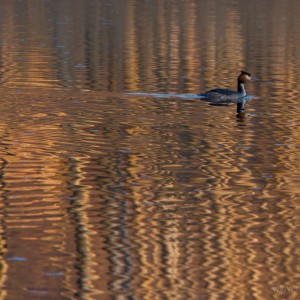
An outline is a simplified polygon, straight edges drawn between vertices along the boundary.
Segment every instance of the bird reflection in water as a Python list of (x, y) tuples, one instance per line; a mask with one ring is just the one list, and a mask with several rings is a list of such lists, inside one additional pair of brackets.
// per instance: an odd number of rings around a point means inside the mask
[(242, 97), (238, 99), (225, 99), (227, 100), (219, 99), (218, 100), (214, 99), (200, 98), (200, 100), (204, 101), (209, 103), (209, 105), (216, 106), (228, 106), (233, 103), (236, 103), (236, 113), (237, 111), (236, 118), (240, 121), (245, 120), (247, 115), (246, 116), (245, 109), (246, 101), (252, 98), (252, 96), (245, 96), (247, 97)]
[(245, 106), (246, 101), (244, 98), (241, 102), (237, 103), (237, 112), (236, 117), (238, 121), (242, 121), (246, 119)]

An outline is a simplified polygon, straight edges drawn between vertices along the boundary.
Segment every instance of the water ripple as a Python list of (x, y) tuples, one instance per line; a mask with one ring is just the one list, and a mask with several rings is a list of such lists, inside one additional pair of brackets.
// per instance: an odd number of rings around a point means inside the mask
[[(0, 13), (1, 90), (0, 115), (0, 240), (1, 256), (0, 299), (183, 299), (298, 299), (299, 223), (299, 89), (299, 5), (297, 1), (273, 1), (271, 6), (265, 1), (115, 1), (3, 1)], [(197, 96), (199, 92), (217, 87), (235, 88), (236, 73), (245, 68), (260, 79), (247, 85), (247, 93), (259, 96), (247, 101), (244, 113), (236, 117), (236, 102), (226, 106), (208, 105)]]

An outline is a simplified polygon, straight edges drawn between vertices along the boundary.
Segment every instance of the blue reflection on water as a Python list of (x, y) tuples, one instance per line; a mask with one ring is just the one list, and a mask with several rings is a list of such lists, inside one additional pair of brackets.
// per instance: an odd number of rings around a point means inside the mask
[(187, 99), (198, 99), (206, 102), (213, 103), (211, 102), (218, 103), (242, 103), (246, 101), (257, 97), (249, 95), (236, 99), (228, 99), (214, 100), (208, 99), (204, 97), (197, 94), (170, 94), (154, 93), (134, 92), (130, 93), (126, 93), (126, 95), (137, 96), (144, 96), (160, 98), (171, 98), (171, 97)]

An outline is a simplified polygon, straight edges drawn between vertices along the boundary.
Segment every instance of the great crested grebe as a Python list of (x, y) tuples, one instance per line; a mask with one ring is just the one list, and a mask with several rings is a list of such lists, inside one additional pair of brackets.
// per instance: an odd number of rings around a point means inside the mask
[(251, 76), (248, 72), (244, 71), (241, 71), (237, 79), (237, 91), (233, 91), (228, 89), (215, 89), (207, 91), (198, 95), (199, 96), (203, 99), (220, 100), (220, 101), (225, 100), (237, 100), (242, 98), (246, 96), (246, 92), (245, 87), (244, 85), (247, 80), (251, 80)]

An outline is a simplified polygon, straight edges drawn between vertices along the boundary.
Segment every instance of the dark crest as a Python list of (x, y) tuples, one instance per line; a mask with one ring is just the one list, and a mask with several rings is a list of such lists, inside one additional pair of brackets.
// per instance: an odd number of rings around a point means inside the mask
[(240, 75), (249, 75), (247, 76), (251, 77), (251, 74), (245, 71), (241, 70), (240, 73)]

